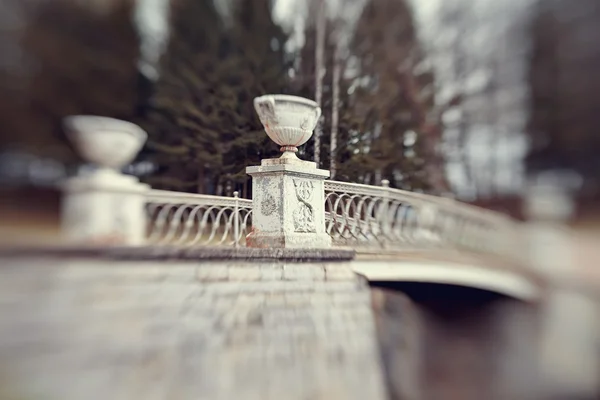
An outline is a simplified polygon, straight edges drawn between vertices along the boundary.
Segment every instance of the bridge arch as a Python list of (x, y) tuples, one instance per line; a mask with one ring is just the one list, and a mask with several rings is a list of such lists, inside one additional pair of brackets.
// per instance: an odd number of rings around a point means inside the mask
[(480, 289), (498, 293), (509, 297), (528, 302), (534, 302), (542, 296), (542, 287), (531, 277), (514, 270), (501, 268), (492, 268), (474, 263), (458, 263), (439, 261), (374, 260), (365, 259), (357, 259), (352, 262), (353, 271), (365, 277), (368, 281), (391, 282), (413, 282), (446, 284)]

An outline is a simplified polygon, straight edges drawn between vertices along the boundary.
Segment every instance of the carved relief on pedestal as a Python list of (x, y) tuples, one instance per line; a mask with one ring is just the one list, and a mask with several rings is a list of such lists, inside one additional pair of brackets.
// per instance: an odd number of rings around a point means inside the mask
[(268, 216), (272, 214), (276, 209), (277, 205), (275, 199), (272, 195), (267, 193), (264, 197), (261, 203), (261, 213), (266, 216)]
[(295, 232), (308, 233), (316, 232), (313, 207), (310, 203), (314, 187), (313, 182), (299, 179), (293, 179), (296, 197), (299, 202), (298, 208), (294, 211), (293, 218)]

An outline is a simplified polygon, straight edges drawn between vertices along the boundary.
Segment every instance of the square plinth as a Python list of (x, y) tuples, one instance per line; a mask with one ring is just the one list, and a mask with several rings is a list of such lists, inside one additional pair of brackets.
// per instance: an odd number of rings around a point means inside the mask
[(315, 163), (297, 160), (293, 162), (277, 162), (282, 159), (264, 160), (261, 166), (248, 167), (246, 171), (253, 177), (253, 204), (252, 231), (247, 238), (247, 247), (272, 248), (326, 248), (331, 246), (331, 239), (325, 230), (324, 187), (324, 181), (329, 175), (329, 171), (317, 169)]

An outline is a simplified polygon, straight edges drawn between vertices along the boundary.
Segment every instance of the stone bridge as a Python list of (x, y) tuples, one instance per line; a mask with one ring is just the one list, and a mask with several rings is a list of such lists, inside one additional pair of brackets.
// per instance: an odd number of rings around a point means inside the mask
[[(73, 177), (62, 186), (62, 242), (51, 245), (3, 249), (0, 289), (0, 378), (3, 398), (60, 399), (385, 399), (518, 399), (597, 395), (597, 305), (568, 279), (569, 252), (560, 223), (569, 212), (565, 196), (547, 186), (531, 193), (529, 212), (533, 222), (524, 224), (499, 214), (449, 199), (390, 188), (387, 182), (378, 187), (326, 180), (330, 173), (299, 159), (284, 145), (284, 155), (247, 168), (253, 179), (253, 200), (155, 190), (113, 169), (102, 168), (90, 174)], [(98, 132), (81, 126), (81, 145), (90, 155), (86, 137)], [(501, 307), (485, 307), (492, 299), (515, 299)], [(92, 145), (104, 146), (95, 136)]]

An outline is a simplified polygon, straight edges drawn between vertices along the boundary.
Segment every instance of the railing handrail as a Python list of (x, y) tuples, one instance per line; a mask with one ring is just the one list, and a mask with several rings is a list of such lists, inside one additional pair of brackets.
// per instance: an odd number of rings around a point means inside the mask
[[(522, 237), (522, 227), (517, 221), (501, 213), (488, 210), (452, 199), (421, 193), (415, 193), (393, 188), (335, 181), (325, 181), (326, 219), (328, 232), (340, 244), (348, 240), (352, 241), (370, 235), (381, 236), (381, 240), (377, 241), (376, 246), (400, 246), (405, 243), (440, 246), (446, 245), (452, 248), (491, 252), (513, 259)], [(520, 255), (516, 261), (521, 262)]]
[(355, 194), (378, 196), (385, 196), (395, 192), (413, 198), (419, 199), (423, 194), (387, 187), (339, 181), (331, 180), (325, 180), (325, 190), (340, 192), (338, 191), (347, 191), (344, 189), (352, 189), (348, 191)]
[[(462, 212), (474, 218), (484, 219), (493, 222), (509, 224), (517, 222), (504, 214), (461, 202), (454, 199), (407, 191), (402, 189), (330, 180), (326, 180), (325, 185), (325, 191), (345, 192), (350, 195), (355, 194), (387, 198), (400, 201), (404, 200), (430, 203), (451, 211)], [(236, 197), (230, 197), (152, 189), (145, 195), (147, 202), (169, 202), (181, 204), (228, 206), (236, 206)], [(237, 198), (239, 208), (253, 208), (252, 199)]]
[[(388, 198), (396, 200), (403, 200), (424, 202), (437, 205), (445, 208), (452, 207), (476, 217), (482, 217), (505, 222), (513, 222), (512, 219), (504, 214), (468, 204), (451, 198), (440, 197), (422, 193), (417, 193), (395, 188), (330, 180), (326, 180), (325, 185), (325, 191), (344, 192), (351, 194), (357, 194)], [(234, 206), (236, 201), (234, 197), (189, 193), (155, 189), (151, 189), (145, 196), (148, 202), (171, 202), (183, 204)], [(238, 206), (242, 208), (252, 208), (252, 200), (242, 198), (238, 198)]]
[(395, 200), (420, 201), (444, 207), (455, 207), (457, 211), (462, 211), (474, 217), (497, 220), (495, 222), (516, 222), (510, 217), (504, 214), (472, 205), (450, 198), (431, 195), (423, 193), (417, 193), (395, 188), (330, 180), (325, 180), (325, 191), (342, 192), (348, 192), (348, 194), (355, 194), (389, 198)]
[[(486, 250), (500, 254), (515, 247), (520, 239), (520, 225), (511, 218), (503, 214), (473, 206), (453, 199), (387, 187), (336, 181), (325, 181), (325, 199), (329, 207), (325, 207), (325, 217), (329, 234), (341, 244), (345, 241), (368, 239), (369, 235), (383, 235), (376, 245), (399, 246), (403, 243), (441, 245), (445, 244), (451, 247), (482, 250), (480, 241), (494, 243), (494, 247)], [(250, 229), (250, 221), (253, 210), (253, 200), (229, 197), (151, 189), (144, 195), (152, 223), (149, 238), (154, 243), (174, 243), (192, 245), (204, 245), (213, 244), (238, 246)], [(447, 231), (448, 223), (456, 229), (455, 233)], [(345, 204), (344, 208), (339, 208), (339, 204)], [(380, 216), (372, 215), (379, 212)]]
[(222, 196), (199, 194), (153, 189), (152, 189), (145, 194), (146, 202), (158, 202), (182, 204), (186, 204), (214, 206), (228, 206), (235, 207), (237, 202), (237, 206), (241, 208), (252, 208), (252, 200), (240, 198)]
[(229, 197), (158, 190), (148, 190), (145, 196), (147, 219), (147, 241), (155, 245), (206, 246), (205, 245), (238, 247), (245, 237), (250, 228), (250, 224), (253, 207), (252, 201), (247, 199), (240, 199), (235, 191), (233, 197)]

